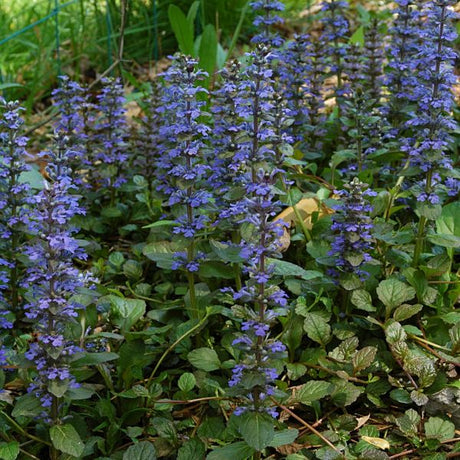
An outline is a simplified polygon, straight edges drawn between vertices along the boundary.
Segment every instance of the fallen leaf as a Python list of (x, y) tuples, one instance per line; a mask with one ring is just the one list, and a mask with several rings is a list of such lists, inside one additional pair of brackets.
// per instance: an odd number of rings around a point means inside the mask
[(390, 448), (390, 444), (387, 440), (375, 437), (363, 436), (361, 438), (368, 443), (382, 450)]

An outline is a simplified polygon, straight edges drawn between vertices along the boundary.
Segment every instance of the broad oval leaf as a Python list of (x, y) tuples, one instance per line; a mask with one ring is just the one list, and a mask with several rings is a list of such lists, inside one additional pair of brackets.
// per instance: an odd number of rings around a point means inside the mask
[(320, 399), (330, 394), (332, 389), (332, 385), (328, 382), (324, 381), (311, 380), (306, 383), (296, 390), (295, 395), (295, 400), (303, 404), (307, 405), (311, 405), (311, 403)]
[(453, 438), (455, 434), (455, 425), (451, 422), (442, 418), (438, 417), (430, 417), (424, 426), (427, 438), (436, 439), (440, 441), (444, 441)]
[(142, 441), (129, 447), (126, 452), (124, 452), (123, 456), (123, 460), (155, 460), (157, 457), (155, 449), (152, 443), (147, 441)]
[(232, 443), (214, 450), (206, 456), (206, 460), (246, 460), (252, 457), (255, 452), (256, 451), (245, 442), (241, 441), (241, 442)]
[(381, 281), (377, 289), (377, 293), (378, 297), (386, 307), (387, 316), (397, 307), (406, 302), (414, 298), (416, 293), (415, 289), (403, 282), (393, 278)]
[(258, 451), (260, 451), (271, 444), (275, 434), (274, 427), (274, 422), (269, 415), (261, 413), (248, 411), (239, 417), (238, 424), (238, 428), (243, 438), (249, 446)]
[(55, 425), (50, 428), (50, 436), (53, 446), (58, 450), (64, 453), (71, 455), (75, 457), (79, 457), (83, 454), (84, 448), (84, 444), (81, 439), (78, 433), (75, 429), (71, 424), (64, 424), (62, 425)]
[(377, 348), (372, 346), (367, 346), (360, 350), (355, 353), (352, 359), (353, 366), (355, 373), (365, 369), (371, 365), (374, 361), (377, 352)]
[(331, 328), (324, 318), (318, 314), (312, 313), (306, 313), (304, 323), (304, 329), (310, 339), (324, 346), (331, 340)]
[(5, 460), (16, 460), (19, 454), (19, 442), (13, 441), (8, 443), (4, 442), (0, 443), (0, 459)]
[(191, 351), (187, 357), (188, 361), (195, 367), (202, 370), (207, 371), (212, 371), (216, 370), (220, 368), (220, 361), (216, 352), (209, 348), (203, 347)]

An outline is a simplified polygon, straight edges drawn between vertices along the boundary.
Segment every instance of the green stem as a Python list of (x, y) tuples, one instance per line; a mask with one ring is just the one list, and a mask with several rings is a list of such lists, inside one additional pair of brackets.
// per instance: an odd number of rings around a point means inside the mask
[(51, 443), (35, 436), (31, 434), (26, 431), (13, 419), (5, 412), (2, 411), (1, 414), (8, 422), (10, 424), (21, 434), (26, 437), (41, 444), (45, 444), (46, 445), (51, 446)]
[[(391, 211), (391, 209), (404, 181), (405, 177), (404, 175), (400, 175), (397, 180), (396, 184), (390, 192), (390, 199), (387, 208), (385, 212), (385, 221), (388, 221), (390, 217)], [(406, 161), (406, 162), (401, 171), (401, 173), (408, 169), (410, 165), (410, 161), (409, 157)]]
[(174, 343), (170, 345), (160, 358), (148, 379), (146, 383), (147, 389), (150, 386), (153, 378), (164, 360), (173, 349), (186, 338), (196, 330), (200, 328), (205, 322), (209, 318), (207, 313), (196, 325), (186, 332), (179, 337)]
[[(423, 249), (425, 237), (425, 228), (427, 220), (426, 216), (421, 216), (418, 225), (418, 229), (416, 239), (412, 266), (415, 268), (418, 266), (419, 260)], [(432, 185), (432, 179), (433, 169), (430, 169), (427, 173), (425, 191), (428, 195), (431, 191)]]

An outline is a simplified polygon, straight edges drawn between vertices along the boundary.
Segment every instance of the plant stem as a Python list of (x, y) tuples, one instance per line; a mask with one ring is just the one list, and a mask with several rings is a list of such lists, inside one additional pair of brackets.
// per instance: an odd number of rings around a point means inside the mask
[[(418, 229), (416, 239), (412, 266), (415, 268), (418, 266), (419, 261), (424, 245), (425, 227), (427, 220), (426, 216), (421, 216), (418, 225)], [(432, 186), (431, 185), (433, 170), (431, 167), (427, 173), (425, 191), (427, 195), (430, 194)]]
[(174, 343), (170, 345), (160, 358), (157, 363), (151, 374), (147, 380), (146, 385), (148, 389), (150, 387), (153, 378), (164, 360), (168, 355), (180, 342), (186, 338), (193, 332), (201, 327), (205, 322), (209, 318), (207, 313), (196, 325), (186, 332), (179, 337)]

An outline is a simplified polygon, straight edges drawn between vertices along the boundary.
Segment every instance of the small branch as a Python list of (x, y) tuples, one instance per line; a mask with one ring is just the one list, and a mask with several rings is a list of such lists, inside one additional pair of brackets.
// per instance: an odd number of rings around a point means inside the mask
[(305, 421), (289, 409), (288, 408), (277, 401), (272, 397), (270, 399), (280, 408), (291, 416), (316, 435), (335, 451), (340, 454), (342, 455), (342, 453), (325, 437), (311, 425)]

